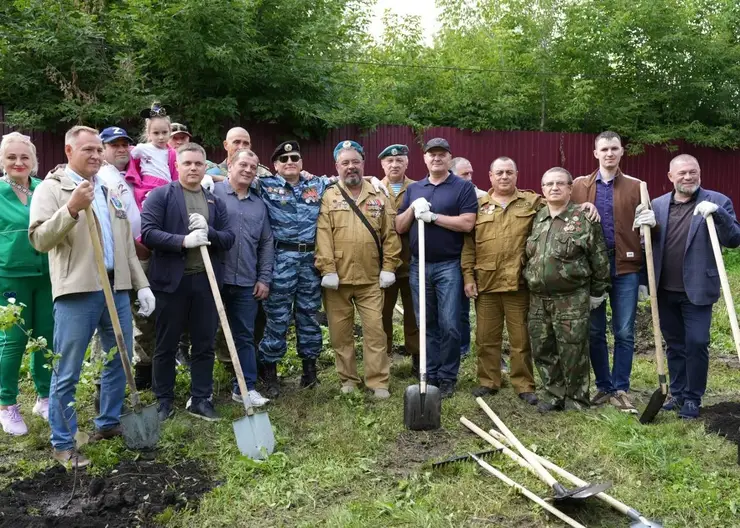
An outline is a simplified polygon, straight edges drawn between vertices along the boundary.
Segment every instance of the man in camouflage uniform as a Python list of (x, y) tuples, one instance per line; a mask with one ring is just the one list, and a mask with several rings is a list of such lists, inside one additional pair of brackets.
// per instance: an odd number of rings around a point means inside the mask
[(546, 395), (538, 405), (538, 410), (545, 412), (565, 409), (566, 398), (577, 408), (589, 406), (589, 325), (590, 311), (604, 303), (609, 286), (609, 260), (601, 227), (587, 219), (580, 207), (570, 200), (573, 178), (567, 170), (557, 167), (549, 170), (542, 176), (542, 190), (547, 206), (539, 211), (526, 244), (527, 263), (524, 275), (530, 290), (529, 329), (533, 356), (543, 384)]
[[(362, 147), (353, 140), (339, 143), (333, 152), (341, 182), (326, 192), (322, 198), (317, 230), (316, 266), (321, 274), (324, 299), (332, 345), (335, 351), (337, 371), (345, 394), (353, 392), (360, 382), (357, 370), (353, 329), (356, 308), (360, 316), (363, 332), (363, 360), (366, 387), (372, 390), (376, 399), (387, 399), (389, 395), (390, 362), (387, 353), (386, 335), (382, 324), (383, 290), (395, 282), (395, 271), (400, 263), (401, 244), (394, 228), (395, 212), (388, 197), (363, 180), (364, 154)], [(360, 211), (353, 210), (352, 204)]]

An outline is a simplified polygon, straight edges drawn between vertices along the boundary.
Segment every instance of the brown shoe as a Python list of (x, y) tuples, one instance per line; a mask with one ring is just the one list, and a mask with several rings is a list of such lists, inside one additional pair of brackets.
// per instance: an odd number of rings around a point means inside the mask
[(65, 450), (59, 450), (53, 449), (53, 458), (65, 467), (80, 468), (88, 466), (91, 463), (90, 460), (80, 453), (73, 449)]
[(598, 391), (590, 400), (591, 405), (596, 406), (602, 405), (608, 402), (614, 393), (611, 393), (602, 391)]
[(621, 390), (617, 391), (610, 397), (609, 402), (616, 408), (625, 413), (638, 414), (638, 411), (632, 403), (629, 398), (625, 391)]
[(89, 443), (93, 443), (117, 437), (122, 436), (122, 427), (120, 424), (111, 428), (103, 430), (98, 430), (89, 438)]

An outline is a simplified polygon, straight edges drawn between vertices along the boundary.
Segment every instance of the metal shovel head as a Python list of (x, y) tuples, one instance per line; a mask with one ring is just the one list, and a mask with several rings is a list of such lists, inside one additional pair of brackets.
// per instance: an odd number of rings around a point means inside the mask
[(275, 443), (274, 433), (267, 413), (256, 413), (251, 416), (246, 416), (233, 422), (233, 427), (236, 438), (237, 444), (241, 454), (255, 460), (262, 460), (267, 458), (274, 451)]
[(658, 388), (652, 395), (642, 415), (640, 416), (639, 421), (642, 424), (647, 424), (652, 422), (660, 411), (665, 402), (667, 395), (662, 392), (661, 388)]
[(557, 502), (566, 501), (581, 500), (592, 497), (601, 493), (608, 489), (613, 485), (609, 482), (605, 483), (597, 484), (588, 484), (584, 486), (570, 490), (569, 490), (558, 484), (553, 487), (555, 493), (554, 500)]
[(656, 521), (645, 519), (644, 521), (640, 520), (634, 522), (630, 524), (630, 528), (663, 528), (662, 524)]
[(121, 416), (120, 421), (122, 428), (122, 432), (126, 446), (130, 449), (151, 449), (155, 447), (158, 442), (160, 435), (160, 421), (158, 416), (156, 404), (152, 404), (138, 410), (134, 410)]
[(404, 423), (406, 428), (410, 430), (433, 430), (441, 428), (441, 395), (439, 389), (435, 386), (431, 385), (427, 385), (425, 394), (421, 392), (419, 384), (408, 386), (404, 394)]

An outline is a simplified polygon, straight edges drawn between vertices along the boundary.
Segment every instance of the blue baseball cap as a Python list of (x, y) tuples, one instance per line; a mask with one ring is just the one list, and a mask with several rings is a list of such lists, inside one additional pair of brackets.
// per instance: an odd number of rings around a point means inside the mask
[(357, 151), (361, 156), (364, 161), (365, 156), (363, 147), (355, 141), (351, 140), (345, 140), (338, 143), (333, 152), (335, 162), (341, 150), (346, 149), (353, 149)]
[(126, 130), (122, 128), (118, 127), (108, 127), (100, 132), (99, 137), (104, 144), (106, 144), (122, 138), (126, 139), (129, 143), (134, 144), (134, 142), (132, 138), (128, 136)]

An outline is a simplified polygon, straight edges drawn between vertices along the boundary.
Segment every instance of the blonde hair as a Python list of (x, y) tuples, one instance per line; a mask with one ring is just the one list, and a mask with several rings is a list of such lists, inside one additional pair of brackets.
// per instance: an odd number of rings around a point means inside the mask
[(99, 136), (99, 131), (93, 128), (81, 125), (77, 125), (68, 130), (65, 135), (65, 145), (72, 145), (77, 138), (82, 132), (87, 132)]
[(171, 120), (169, 116), (158, 116), (154, 117), (145, 119), (145, 127), (142, 133), (139, 138), (141, 143), (149, 143), (149, 132), (153, 121), (157, 119), (161, 119), (166, 121), (169, 129), (171, 133)]
[(38, 162), (36, 148), (30, 137), (17, 132), (12, 132), (3, 136), (0, 142), (0, 159), (4, 159), (5, 152), (9, 144), (14, 143), (21, 143), (27, 145), (31, 153), (31, 157), (33, 164), (30, 172), (30, 176), (35, 176), (38, 171)]

